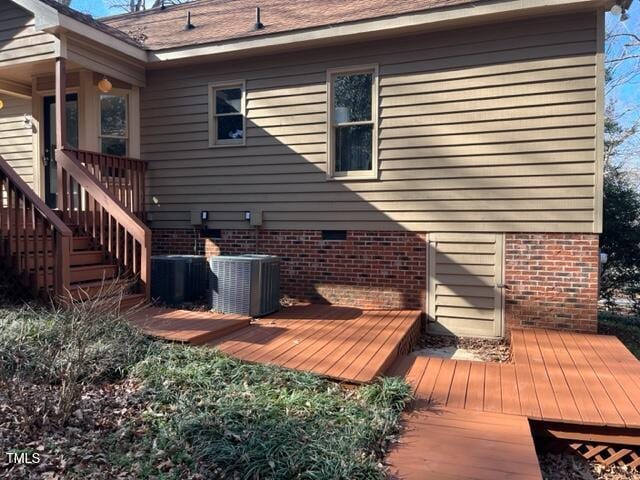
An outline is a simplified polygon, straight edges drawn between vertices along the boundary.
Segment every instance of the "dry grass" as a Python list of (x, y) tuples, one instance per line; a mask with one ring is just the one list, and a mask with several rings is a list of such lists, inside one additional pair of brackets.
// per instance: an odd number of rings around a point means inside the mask
[(115, 283), (104, 287), (99, 296), (80, 302), (70, 302), (59, 308), (48, 308), (26, 305), (21, 307), (0, 310), (0, 380), (21, 379), (31, 383), (55, 385), (58, 397), (48, 414), (64, 422), (73, 410), (84, 385), (94, 384), (123, 378), (131, 367), (146, 355), (151, 342), (144, 336), (136, 331), (119, 313), (119, 305), (124, 292)]

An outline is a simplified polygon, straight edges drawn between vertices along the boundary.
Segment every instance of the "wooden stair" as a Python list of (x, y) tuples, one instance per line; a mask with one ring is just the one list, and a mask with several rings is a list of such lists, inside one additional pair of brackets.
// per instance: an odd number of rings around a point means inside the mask
[[(147, 302), (150, 294), (149, 276), (150, 268), (151, 232), (142, 220), (144, 208), (144, 176), (146, 164), (138, 160), (83, 151), (60, 149), (55, 151), (58, 164), (58, 210), (52, 210), (0, 155), (0, 264), (16, 276), (19, 282), (36, 296), (61, 302), (89, 300), (101, 295), (124, 295), (120, 304), (120, 309), (128, 309)], [(123, 173), (116, 183), (112, 177), (104, 177), (103, 172), (115, 169)]]
[[(104, 293), (108, 284), (110, 291), (118, 291), (110, 284), (117, 284), (126, 292), (121, 303), (121, 309), (129, 309), (145, 303), (145, 294), (125, 291), (131, 289), (132, 275), (119, 266), (118, 262), (110, 258), (104, 248), (80, 226), (65, 222), (72, 232), (71, 252), (69, 258), (69, 283), (68, 294), (75, 301), (92, 299)], [(30, 285), (40, 285), (38, 295), (46, 297), (46, 291), (53, 290), (55, 257), (52, 237), (45, 239), (43, 234), (25, 229), (25, 234), (10, 238), (6, 235), (0, 235), (0, 239), (5, 249), (9, 249), (12, 253), (9, 261), (10, 265), (19, 266), (26, 288)], [(43, 280), (45, 269), (47, 273), (46, 280)]]

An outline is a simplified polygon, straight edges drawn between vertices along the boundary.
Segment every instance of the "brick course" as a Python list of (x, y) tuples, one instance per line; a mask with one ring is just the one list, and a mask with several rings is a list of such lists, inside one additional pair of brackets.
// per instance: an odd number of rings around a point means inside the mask
[[(203, 239), (197, 229), (153, 229), (153, 254), (177, 253), (209, 255), (251, 253), (273, 254), (282, 257), (282, 293), (299, 300), (346, 305), (364, 308), (425, 308), (426, 268), (425, 233), (349, 231), (344, 241), (323, 241), (319, 231), (275, 230), (223, 230), (219, 239)], [(552, 234), (508, 233), (505, 237), (505, 316), (507, 327), (536, 327), (591, 331), (597, 330), (598, 236), (591, 234)]]
[(392, 232), (348, 231), (346, 240), (322, 240), (321, 231), (273, 230), (222, 230), (220, 239), (202, 239), (199, 231), (188, 229), (168, 230), (158, 229), (153, 231), (153, 254), (190, 253), (209, 255), (248, 253), (276, 254), (282, 258), (282, 293), (301, 301), (347, 305), (363, 308), (424, 309), (426, 265), (425, 234), (409, 232)]
[(597, 328), (597, 314), (599, 245), (598, 236), (593, 234), (555, 234), (508, 233), (505, 239), (505, 311), (507, 328), (514, 327), (536, 327), (595, 332)]

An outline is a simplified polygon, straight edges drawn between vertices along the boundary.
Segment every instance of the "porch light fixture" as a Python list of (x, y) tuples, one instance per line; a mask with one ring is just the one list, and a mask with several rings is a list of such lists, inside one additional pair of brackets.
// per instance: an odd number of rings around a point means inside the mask
[(4, 103), (0, 98), (0, 110), (4, 107)]
[(109, 93), (112, 89), (112, 84), (105, 76), (103, 79), (98, 82), (98, 88), (101, 92), (105, 93)]

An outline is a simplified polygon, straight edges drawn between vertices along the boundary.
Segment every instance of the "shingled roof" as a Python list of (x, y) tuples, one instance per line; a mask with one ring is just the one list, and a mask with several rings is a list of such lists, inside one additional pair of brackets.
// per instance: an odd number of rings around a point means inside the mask
[[(477, 3), (483, 0), (198, 0), (180, 5), (169, 6), (163, 10), (159, 8), (131, 14), (125, 14), (101, 19), (100, 23), (124, 33), (150, 50), (162, 50), (281, 33), (324, 27), (377, 18), (388, 17), (440, 8)], [(260, 7), (264, 29), (254, 29), (256, 7)], [(186, 30), (187, 12), (191, 12), (191, 21), (195, 28)]]

